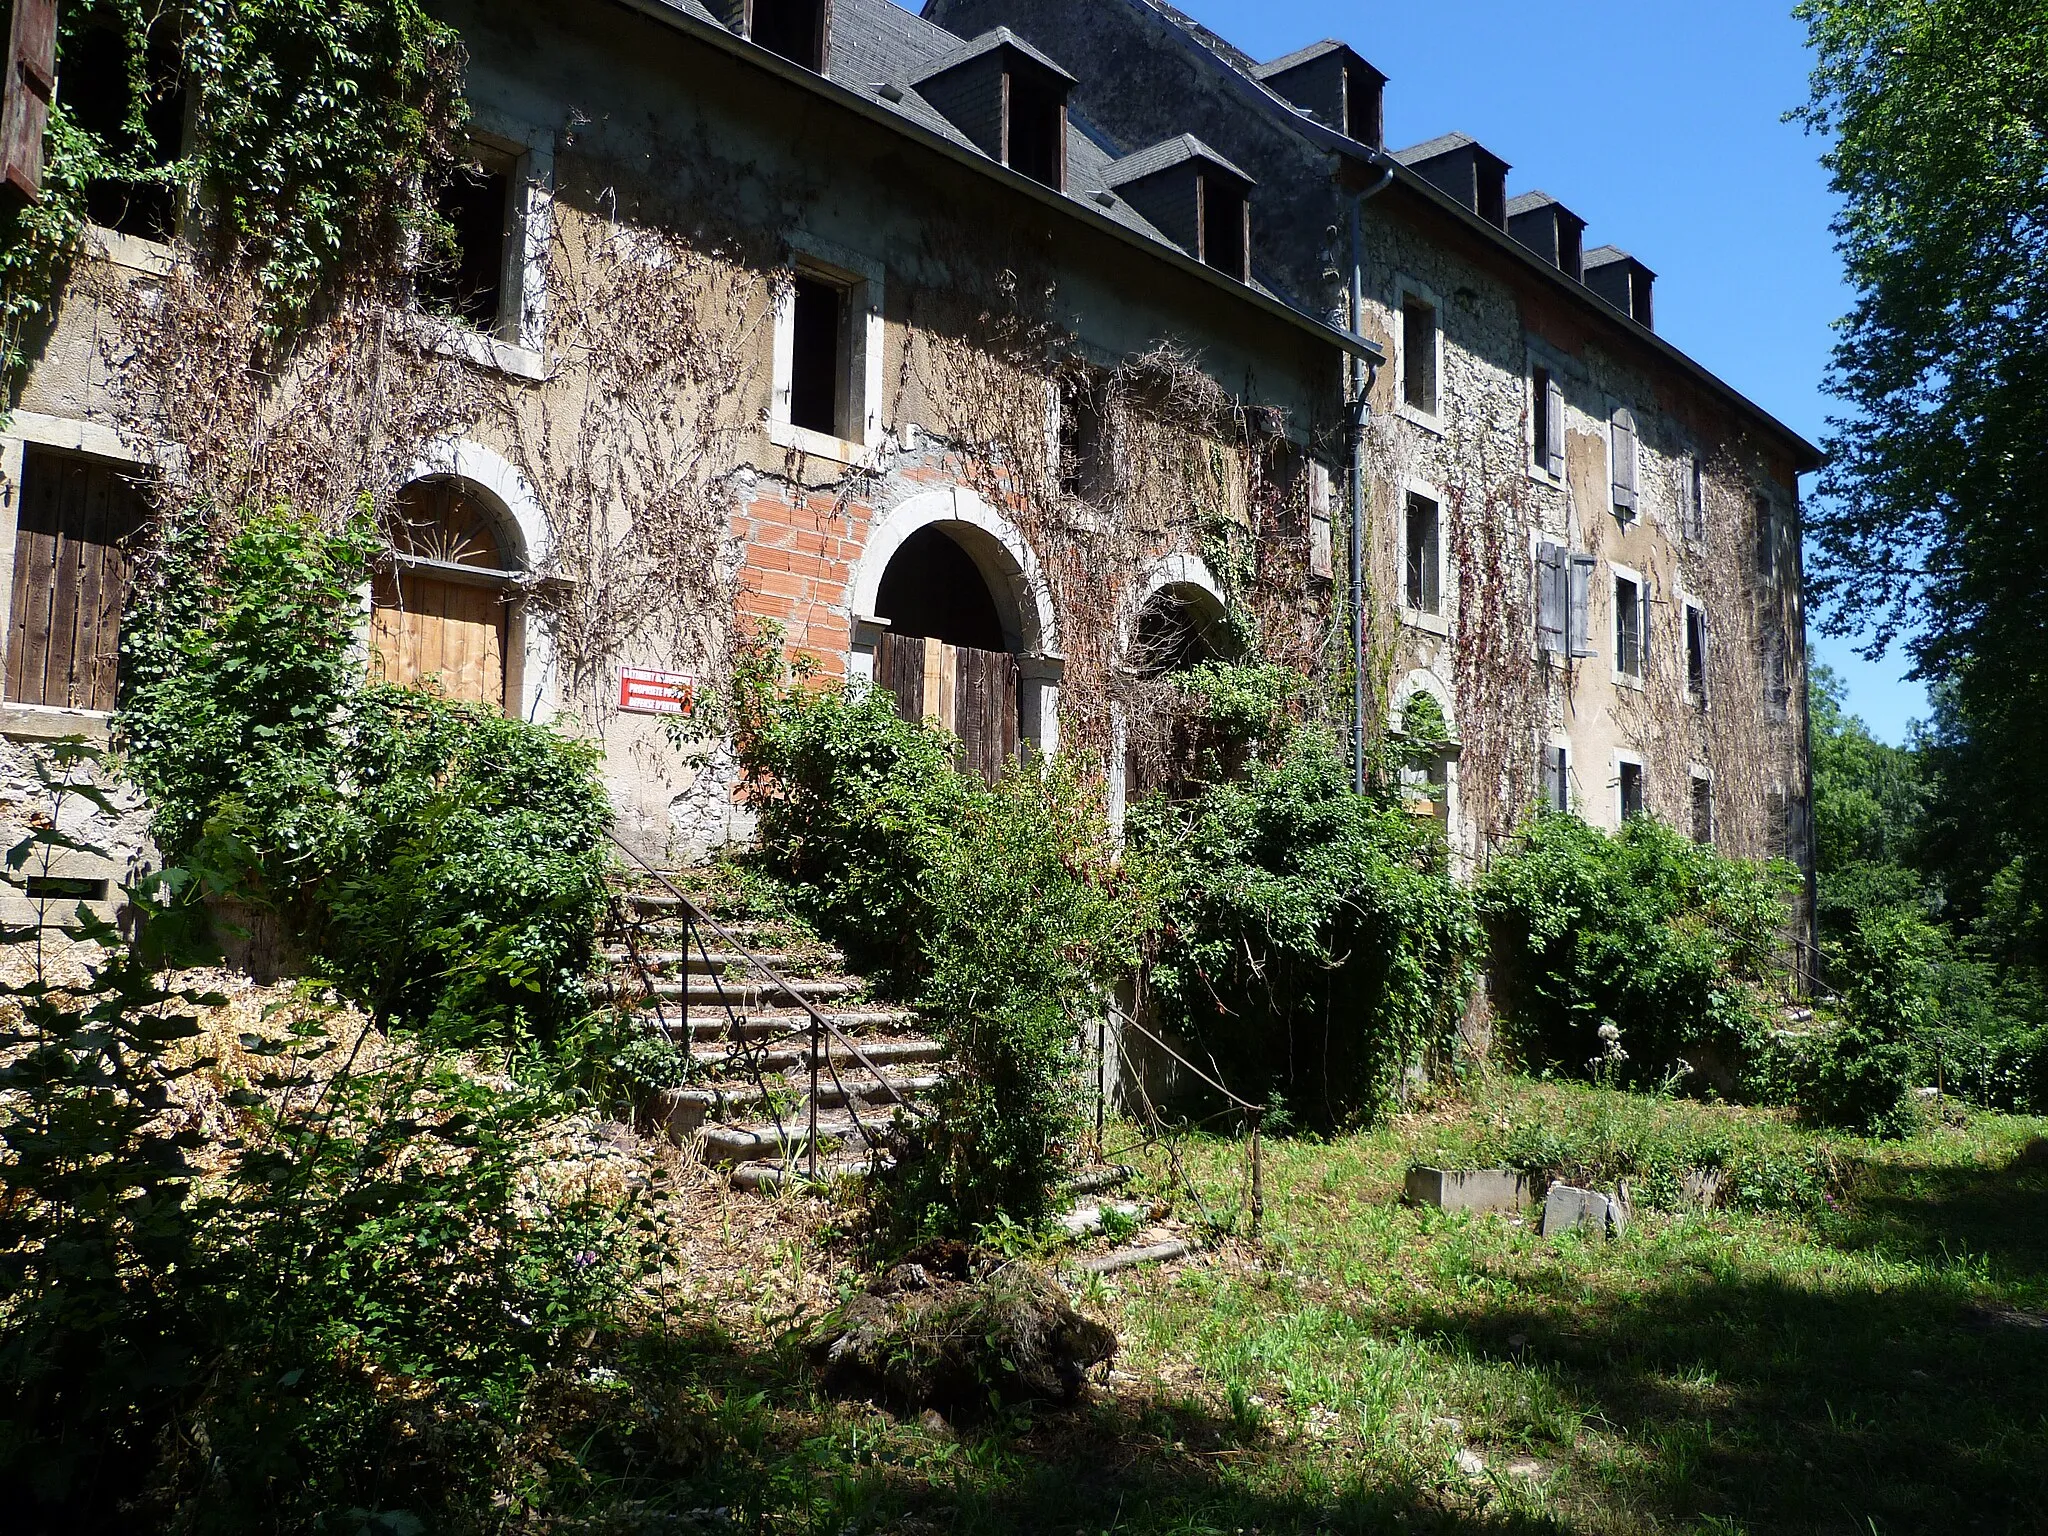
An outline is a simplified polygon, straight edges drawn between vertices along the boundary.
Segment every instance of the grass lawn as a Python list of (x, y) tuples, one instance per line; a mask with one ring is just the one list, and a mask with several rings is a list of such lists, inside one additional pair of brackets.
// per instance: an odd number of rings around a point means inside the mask
[[(1191, 1263), (1090, 1284), (1082, 1303), (1124, 1339), (1114, 1377), (1081, 1409), (958, 1431), (818, 1398), (792, 1349), (713, 1332), (647, 1345), (634, 1431), (574, 1459), (614, 1469), (587, 1490), (596, 1506), (643, 1499), (622, 1530), (658, 1510), (731, 1528), (818, 1531), (1301, 1532), (2048, 1532), (2048, 1121), (1954, 1114), (1904, 1144), (1817, 1137), (1773, 1115), (1499, 1080), (1459, 1101), (1348, 1139), (1268, 1143), (1266, 1240), (1221, 1246)], [(1595, 1181), (1630, 1175), (1638, 1214), (1620, 1242), (1541, 1238), (1530, 1224), (1411, 1210), (1396, 1199), (1411, 1161), (1469, 1165), (1507, 1158), (1576, 1168)], [(1186, 1150), (1187, 1169), (1213, 1202), (1236, 1198), (1243, 1148), (1206, 1142)], [(1677, 1174), (1703, 1164), (1723, 1170), (1722, 1207), (1685, 1210)], [(1146, 1174), (1161, 1195), (1172, 1187), (1162, 1166)]]

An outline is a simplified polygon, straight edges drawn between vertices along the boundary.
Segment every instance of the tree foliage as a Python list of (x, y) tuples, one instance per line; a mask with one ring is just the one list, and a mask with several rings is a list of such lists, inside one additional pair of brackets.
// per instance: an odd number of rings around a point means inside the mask
[(2038, 619), (2048, 595), (2048, 3), (2036, 0), (1811, 0), (1800, 8), (1818, 59), (1804, 121), (1831, 140), (1824, 160), (1846, 205), (1835, 228), (1856, 299), (1835, 358), (1833, 387), (1847, 409), (1830, 437), (1831, 462), (1814, 518), (1816, 592), (1829, 603), (1829, 624), (1845, 634), (1870, 626), (1880, 646), (1906, 634), (1922, 675), (1948, 680), (1988, 810), (2030, 854), (2036, 889), (2048, 865), (2048, 803), (2032, 790), (2048, 748), (2048, 637)]

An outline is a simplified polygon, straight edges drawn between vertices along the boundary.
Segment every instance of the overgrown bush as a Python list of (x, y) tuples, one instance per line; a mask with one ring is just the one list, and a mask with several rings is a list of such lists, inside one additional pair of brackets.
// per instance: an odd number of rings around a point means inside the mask
[(742, 681), (740, 748), (759, 822), (757, 860), (789, 887), (796, 907), (896, 995), (915, 1002), (959, 1069), (932, 1101), (934, 1114), (905, 1124), (898, 1167), (887, 1187), (892, 1222), (899, 1232), (964, 1234), (1000, 1216), (1028, 1226), (1045, 1218), (1076, 1146), (1083, 1026), (1100, 1012), (1109, 980), (1132, 962), (1142, 905), (1117, 871), (1102, 802), (1064, 761), (1015, 766), (994, 786), (956, 767), (957, 741), (934, 726), (903, 721), (886, 693), (785, 682), (774, 657), (757, 653)]
[[(271, 1014), (233, 1048), (202, 1033), (201, 1010), (226, 1003), (163, 985), (163, 969), (201, 960), (176, 870), (131, 894), (132, 937), (79, 911), (73, 932), (100, 952), (84, 981), (55, 966), (52, 930), (26, 927), (5, 934), (11, 980), (0, 991), (0, 1472), (0, 1496), (26, 1528), (74, 1531), (477, 1529), (502, 1481), (502, 1456), (530, 1394), (608, 1320), (629, 1258), (621, 1222), (574, 1191), (550, 1191), (533, 1127), (557, 1108), (543, 1097), (482, 1087), (433, 1049), (392, 1051), (313, 995)], [(56, 798), (95, 794), (74, 771), (88, 754), (61, 754), (51, 787)], [(13, 862), (73, 844), (47, 828), (29, 835)], [(226, 1119), (225, 1135), (194, 1129)]]
[(1281, 1094), (1296, 1111), (1328, 1125), (1379, 1107), (1396, 1089), (1406, 1068), (1446, 1055), (1469, 994), (1476, 937), (1469, 900), (1451, 879), (1442, 836), (1380, 797), (1353, 794), (1348, 767), (1333, 740), (1318, 730), (1297, 731), (1276, 761), (1254, 761), (1242, 778), (1215, 783), (1179, 804), (1158, 797), (1132, 808), (1128, 830), (1131, 853), (1161, 905), (1149, 986), (1161, 1020), (1217, 1062), (1235, 1093), (1255, 1100)]
[(1817, 1122), (1874, 1135), (1908, 1135), (1916, 1123), (1910, 1096), (1916, 1074), (1914, 1041), (1924, 1039), (1938, 1016), (1935, 961), (1944, 943), (1939, 931), (1906, 911), (1866, 914), (1849, 938), (1828, 947), (1828, 970), (1841, 984), (1822, 1024), (1805, 1042), (1794, 1067), (1799, 1108)]
[(255, 516), (219, 546), (203, 528), (172, 529), (148, 592), (124, 634), (125, 691), (115, 731), (153, 805), (153, 831), (169, 856), (209, 871), (307, 937), (338, 983), (381, 1020), (428, 1028), (449, 1044), (558, 1034), (577, 1014), (604, 895), (604, 841), (610, 815), (593, 746), (478, 706), (453, 703), (426, 692), (366, 686), (358, 643), (359, 595), (376, 542), (366, 522), (330, 533), (283, 506)]
[(1777, 957), (1792, 874), (1787, 866), (1760, 867), (1724, 856), (1648, 818), (1636, 818), (1611, 835), (1570, 816), (1544, 813), (1530, 822), (1518, 847), (1497, 861), (1478, 884), (1477, 902), (1489, 936), (1492, 980), (1501, 1009), (1503, 1042), (1526, 1068), (1632, 1086), (1655, 1086), (1677, 1078), (1695, 1087), (1737, 1092), (1752, 1053), (1766, 1040), (1784, 993)]

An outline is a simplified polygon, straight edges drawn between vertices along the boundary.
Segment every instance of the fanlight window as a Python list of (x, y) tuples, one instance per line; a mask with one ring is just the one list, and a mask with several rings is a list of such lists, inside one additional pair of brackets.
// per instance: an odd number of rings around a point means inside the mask
[(459, 481), (440, 479), (417, 483), (400, 494), (390, 530), (395, 567), (375, 581), (371, 635), (374, 672), (385, 682), (436, 689), (451, 698), (503, 708), (510, 693), (518, 572), (501, 536), (502, 520), (494, 508)]

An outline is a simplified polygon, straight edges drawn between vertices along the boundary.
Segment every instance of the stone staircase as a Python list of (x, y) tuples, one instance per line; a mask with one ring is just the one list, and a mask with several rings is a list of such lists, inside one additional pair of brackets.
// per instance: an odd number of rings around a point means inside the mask
[[(786, 923), (726, 909), (717, 897), (693, 894), (689, 905), (655, 880), (619, 889), (595, 991), (689, 1050), (695, 1069), (687, 1086), (668, 1091), (648, 1112), (674, 1142), (729, 1172), (738, 1187), (766, 1191), (810, 1176), (814, 1114), (819, 1178), (865, 1172), (887, 1157), (882, 1141), (895, 1118), (944, 1081), (944, 1048), (920, 1032), (912, 1011), (871, 1001), (863, 978), (847, 973), (845, 957)], [(716, 927), (693, 922), (690, 904), (713, 920)], [(690, 893), (688, 875), (677, 875), (672, 884)]]

